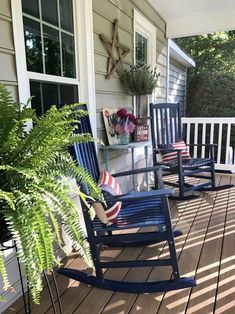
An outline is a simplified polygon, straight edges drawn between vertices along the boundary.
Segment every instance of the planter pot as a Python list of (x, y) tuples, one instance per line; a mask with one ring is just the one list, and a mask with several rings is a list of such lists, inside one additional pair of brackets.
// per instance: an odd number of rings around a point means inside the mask
[(136, 95), (136, 112), (137, 118), (147, 118), (148, 110), (148, 99), (147, 95)]
[(124, 134), (120, 134), (119, 137), (119, 142), (121, 145), (125, 145), (129, 144), (130, 140), (130, 135), (126, 133), (122, 133)]

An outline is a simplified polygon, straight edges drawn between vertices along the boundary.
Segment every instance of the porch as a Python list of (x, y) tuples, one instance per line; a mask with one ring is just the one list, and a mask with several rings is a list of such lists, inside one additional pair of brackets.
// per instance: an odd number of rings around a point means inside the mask
[[(234, 244), (235, 240), (234, 222), (235, 214), (235, 188), (216, 192), (201, 193), (201, 197), (189, 201), (179, 202), (171, 201), (172, 220), (175, 227), (183, 231), (183, 235), (175, 239), (181, 274), (185, 276), (196, 276), (197, 286), (192, 289), (178, 290), (166, 293), (140, 294), (116, 293), (91, 287), (58, 275), (57, 280), (61, 296), (61, 300), (64, 313), (92, 313), (169, 313), (173, 314), (178, 313), (234, 313), (235, 309), (234, 295), (235, 287), (235, 248)], [(167, 254), (165, 242), (147, 247), (104, 249), (103, 256), (105, 260), (112, 258), (120, 260), (124, 258), (136, 259), (141, 258), (150, 258)], [(120, 280), (145, 280), (150, 281), (162, 278), (169, 278), (171, 272), (165, 269), (147, 268), (138, 269), (114, 269), (107, 272), (108, 277)], [(32, 314), (53, 313), (47, 288), (43, 290), (40, 306), (32, 305)], [(68, 267), (81, 269), (85, 268), (84, 262), (73, 253), (69, 256), (65, 262)], [(23, 304), (21, 298), (3, 313), (23, 313)], [(227, 174), (217, 175), (218, 184), (224, 184), (235, 183), (235, 176)]]

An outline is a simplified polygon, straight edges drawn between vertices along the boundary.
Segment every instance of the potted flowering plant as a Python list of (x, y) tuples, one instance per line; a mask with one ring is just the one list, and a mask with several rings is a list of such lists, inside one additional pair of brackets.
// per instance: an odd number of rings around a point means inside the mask
[(122, 108), (117, 111), (117, 123), (115, 126), (115, 131), (119, 134), (120, 140), (120, 144), (127, 144), (129, 143), (130, 135), (134, 131), (135, 127), (135, 122), (136, 118), (133, 114), (129, 113), (128, 112), (125, 108)]
[(127, 144), (129, 143), (130, 135), (134, 131), (135, 127), (135, 122), (136, 118), (133, 114), (129, 113), (128, 112), (125, 108), (122, 108), (117, 111), (111, 113), (107, 110), (105, 110), (104, 115), (107, 121), (108, 127), (108, 132), (112, 139), (113, 138), (117, 138), (119, 144)]
[(151, 71), (150, 66), (144, 65), (131, 65), (129, 71), (125, 70), (123, 74), (122, 74), (120, 78), (128, 94), (135, 95), (136, 97), (136, 107), (137, 119), (147, 117), (147, 102), (146, 95), (152, 94), (157, 85), (158, 79), (160, 75), (157, 71), (156, 67)]

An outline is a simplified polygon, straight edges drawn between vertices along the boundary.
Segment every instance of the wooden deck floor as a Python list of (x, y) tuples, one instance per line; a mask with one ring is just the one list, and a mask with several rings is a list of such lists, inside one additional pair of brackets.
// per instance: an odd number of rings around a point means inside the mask
[[(156, 313), (168, 313), (172, 314), (187, 313), (205, 314), (210, 313), (235, 313), (235, 188), (227, 190), (204, 193), (199, 198), (189, 201), (171, 203), (172, 215), (174, 227), (183, 231), (183, 235), (175, 239), (181, 276), (196, 276), (197, 286), (192, 289), (177, 290), (172, 292), (147, 294), (131, 294), (106, 291), (88, 286), (61, 276), (57, 276), (64, 313), (94, 314), (99, 313), (113, 314), (120, 313), (145, 313), (149, 314)], [(134, 259), (167, 255), (167, 249), (164, 243), (146, 247), (106, 249), (103, 254), (104, 259), (114, 258), (120, 260), (124, 258), (130, 258)], [(140, 268), (138, 269), (114, 269), (107, 272), (108, 277), (121, 280), (145, 280), (150, 281), (167, 278), (171, 275), (170, 269), (148, 268)], [(32, 314), (53, 313), (46, 288), (43, 292), (40, 306), (32, 305)], [(86, 265), (73, 254), (66, 261), (67, 267), (83, 269)], [(24, 313), (22, 306), (22, 300), (18, 300), (15, 304), (4, 313)], [(220, 176), (216, 177), (219, 184), (235, 183), (235, 176), (227, 175)]]

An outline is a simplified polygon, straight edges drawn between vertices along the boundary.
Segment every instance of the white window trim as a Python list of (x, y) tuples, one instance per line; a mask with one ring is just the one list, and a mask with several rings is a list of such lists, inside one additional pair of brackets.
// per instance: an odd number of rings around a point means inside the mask
[[(134, 41), (134, 64), (136, 64), (135, 47), (135, 32), (137, 32), (146, 38), (147, 38), (147, 65), (150, 65), (151, 68), (154, 68), (156, 65), (156, 49), (157, 31), (155, 26), (136, 10), (134, 8), (134, 37), (133, 35)], [(148, 101), (151, 102), (154, 100), (154, 92), (152, 95), (148, 96)]]
[[(142, 15), (136, 10), (134, 10), (134, 32), (137, 32), (146, 38), (147, 38), (147, 64), (153, 67), (156, 65), (156, 40), (157, 34), (156, 27), (151, 23)], [(135, 33), (134, 35), (134, 48), (135, 46)], [(135, 56), (135, 52), (134, 55), (134, 63), (136, 63)]]
[(93, 130), (95, 136), (96, 134), (96, 114), (95, 87), (94, 64), (93, 32), (93, 27), (92, 0), (73, 0), (74, 10), (76, 12), (75, 27), (75, 44), (78, 49), (77, 50), (76, 67), (78, 74), (79, 80), (71, 78), (61, 77), (39, 73), (29, 72), (27, 70), (26, 56), (25, 49), (21, 0), (11, 0), (13, 32), (15, 47), (15, 52), (17, 75), (18, 85), (19, 101), (25, 104), (30, 96), (30, 90), (29, 79), (37, 79), (35, 80), (72, 84), (78, 85), (79, 89), (79, 101), (82, 102), (87, 103), (90, 114), (91, 123)]
[(79, 42), (79, 47), (78, 51), (79, 57), (79, 73), (80, 81), (79, 98), (81, 102), (87, 103), (88, 107), (89, 113), (93, 134), (95, 136), (97, 136), (96, 118), (96, 105), (95, 82), (94, 43), (93, 36), (93, 17), (92, 0), (74, 0), (74, 6), (77, 13), (77, 20), (76, 20)]
[[(147, 38), (147, 64), (153, 69), (156, 65), (156, 49), (157, 31), (155, 26), (141, 14), (136, 10), (134, 8), (134, 37), (133, 35), (134, 43), (134, 64), (136, 64), (135, 47), (136, 44), (135, 39), (135, 32), (137, 32), (146, 38)], [(137, 162), (141, 159), (143, 159), (144, 150), (145, 149), (141, 148), (137, 150), (136, 151), (135, 162)], [(155, 97), (154, 96), (154, 91), (152, 95), (148, 95), (148, 103), (153, 102)], [(152, 153), (152, 149), (150, 147), (149, 149), (149, 155), (153, 154)], [(134, 106), (136, 111), (136, 103)], [(135, 98), (134, 101), (135, 103)]]
[(16, 69), (17, 73), (18, 87), (19, 101), (25, 104), (30, 96), (30, 88), (27, 70), (26, 57), (25, 47), (24, 42), (23, 21), (22, 16), (22, 5), (20, 1), (11, 0), (12, 16), (13, 29), (13, 33), (15, 48)]

